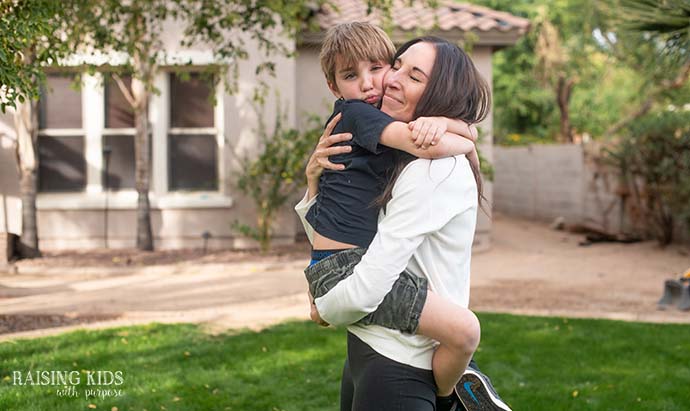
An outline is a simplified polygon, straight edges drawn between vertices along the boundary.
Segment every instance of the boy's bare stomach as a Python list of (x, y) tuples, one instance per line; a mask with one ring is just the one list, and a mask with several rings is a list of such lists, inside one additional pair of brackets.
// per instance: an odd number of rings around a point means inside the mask
[(354, 248), (358, 246), (341, 242), (323, 236), (316, 232), (314, 232), (314, 236), (313, 247), (314, 250), (330, 250), (345, 249)]

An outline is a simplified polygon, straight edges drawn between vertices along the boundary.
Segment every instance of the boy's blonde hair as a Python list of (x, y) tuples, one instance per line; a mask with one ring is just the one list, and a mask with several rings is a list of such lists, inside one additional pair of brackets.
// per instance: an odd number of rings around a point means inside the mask
[(356, 67), (360, 61), (382, 61), (390, 64), (396, 51), (393, 43), (385, 32), (372, 24), (364, 22), (350, 22), (339, 24), (329, 29), (325, 37), (320, 54), (320, 61), (322, 70), (329, 84), (335, 87), (336, 65), (338, 61), (345, 67)]

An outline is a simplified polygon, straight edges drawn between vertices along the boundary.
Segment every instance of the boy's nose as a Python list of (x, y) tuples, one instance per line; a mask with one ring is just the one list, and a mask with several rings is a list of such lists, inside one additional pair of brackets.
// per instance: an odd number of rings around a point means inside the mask
[(362, 77), (361, 88), (366, 91), (372, 88), (373, 88), (373, 84), (372, 77), (369, 75), (365, 75), (363, 76)]

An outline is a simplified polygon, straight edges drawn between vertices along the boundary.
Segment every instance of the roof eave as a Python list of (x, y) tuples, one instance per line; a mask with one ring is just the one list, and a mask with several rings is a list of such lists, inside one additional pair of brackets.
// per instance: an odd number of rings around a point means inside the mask
[[(453, 42), (463, 42), (469, 34), (476, 39), (473, 44), (476, 46), (483, 46), (501, 48), (514, 45), (525, 34), (525, 30), (516, 29), (504, 31), (495, 30), (483, 31), (476, 31), (474, 30), (467, 32), (460, 30), (436, 30), (424, 31), (395, 29), (389, 35), (395, 44), (401, 44), (415, 37), (422, 35), (431, 35), (441, 37)], [(311, 46), (321, 45), (326, 32), (324, 31), (316, 32), (303, 32), (298, 35), (297, 42), (298, 45)]]

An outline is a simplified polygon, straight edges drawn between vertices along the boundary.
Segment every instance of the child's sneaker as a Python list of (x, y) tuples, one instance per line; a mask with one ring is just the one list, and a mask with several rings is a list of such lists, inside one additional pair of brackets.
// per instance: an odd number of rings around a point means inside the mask
[(512, 411), (510, 407), (503, 402), (493, 387), (488, 377), (470, 364), (454, 389), (467, 411)]

